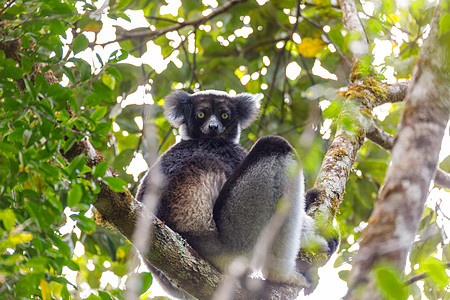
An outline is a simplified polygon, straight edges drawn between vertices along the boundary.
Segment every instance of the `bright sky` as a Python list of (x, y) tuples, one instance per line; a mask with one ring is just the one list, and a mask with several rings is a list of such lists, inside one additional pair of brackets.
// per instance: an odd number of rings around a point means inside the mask
[[(333, 263), (337, 256), (335, 253), (327, 265), (318, 271), (321, 279), (315, 292), (307, 297), (300, 296), (301, 299), (318, 300), (326, 299), (330, 300), (339, 299), (345, 295), (347, 288), (345, 282), (339, 279), (338, 272), (342, 270), (350, 270), (350, 265), (345, 265), (339, 268), (334, 268)], [(396, 83), (393, 67), (384, 68), (384, 58), (392, 53), (399, 54), (401, 44), (409, 39), (406, 34), (394, 27), (391, 32), (395, 45), (391, 41), (375, 39), (373, 53), (375, 57), (374, 64), (377, 70), (385, 75), (387, 83)], [(142, 11), (125, 11), (132, 21), (128, 22), (122, 19), (114, 20), (110, 19), (99, 10), (98, 17), (103, 21), (103, 27), (98, 36), (97, 43), (105, 43), (115, 39), (115, 30), (114, 25), (119, 25), (128, 30), (139, 27), (147, 27), (151, 26), (144, 17)], [(178, 67), (182, 67), (182, 61), (178, 59), (179, 51), (174, 51), (170, 57), (164, 59), (159, 46), (151, 41), (147, 43), (147, 50), (141, 58), (130, 56), (123, 62), (135, 65), (147, 64), (158, 73), (164, 71), (169, 63), (173, 63)], [(90, 63), (94, 73), (100, 72), (101, 64), (97, 59), (96, 53), (106, 62), (112, 52), (120, 48), (118, 43), (112, 43), (104, 47), (96, 46), (93, 50), (89, 49), (77, 54), (76, 58), (81, 58)], [(137, 91), (123, 99), (119, 96), (118, 101), (123, 107), (130, 104), (153, 103), (152, 95), (148, 92), (151, 88), (150, 84), (139, 87)], [(253, 30), (245, 25), (250, 24), (251, 20), (250, 16), (242, 16), (243, 26), (228, 37), (218, 36), (217, 41), (226, 48), (237, 37), (247, 37), (252, 34)], [(133, 175), (136, 181), (139, 174), (148, 168), (142, 154), (137, 153), (127, 169), (127, 173)], [(184, 39), (188, 39), (187, 46), (190, 53), (195, 52), (195, 44), (192, 36), (180, 37), (177, 32), (171, 32), (166, 35), (174, 47)], [(321, 66), (320, 60), (316, 59), (312, 70), (313, 74), (331, 80), (337, 80), (337, 76)], [(114, 286), (123, 286), (126, 278), (121, 280), (112, 272), (108, 271), (103, 274), (101, 280), (102, 287), (108, 282)], [(161, 7), (161, 13), (177, 16), (177, 11), (181, 4), (181, 0), (166, 0), (167, 5)], [(295, 80), (303, 69), (294, 61), (287, 65), (286, 72), (287, 79)], [(430, 203), (448, 198), (448, 194), (442, 189), (434, 188), (430, 194)], [(446, 133), (440, 157), (441, 161), (450, 154), (450, 140), (448, 127)], [(267, 73), (267, 68), (262, 68), (261, 73), (246, 74), (241, 79), (241, 83), (245, 85), (251, 80), (256, 80)], [(385, 118), (392, 107), (390, 103), (376, 109), (375, 115), (381, 120)], [(331, 120), (325, 120), (320, 131), (325, 139), (331, 137)], [(67, 233), (74, 229), (75, 224), (68, 216), (66, 225), (61, 228), (61, 233)], [(372, 15), (375, 5), (371, 2), (361, 1), (366, 14)], [(76, 273), (65, 267), (66, 276), (68, 280), (75, 283)], [(84, 246), (78, 242), (75, 248), (75, 256), (81, 257), (84, 253)], [(211, 8), (216, 8), (218, 4), (216, 0), (202, 0), (203, 3)], [(152, 285), (153, 292), (149, 296), (165, 295), (161, 289)], [(70, 29), (67, 33), (67, 39), (62, 39), (63, 43), (70, 44), (72, 37)], [(446, 211), (450, 211), (450, 202), (445, 200), (441, 206)], [(270, 65), (270, 59), (266, 56), (261, 59), (266, 67)], [(94, 41), (94, 33), (85, 33), (86, 37), (92, 42)], [(323, 100), (320, 105), (323, 110), (329, 104), (329, 100)], [(82, 287), (86, 293), (80, 295), (87, 297), (89, 293), (89, 285)], [(142, 118), (138, 117), (134, 121), (142, 129)], [(114, 123), (113, 128), (115, 132), (121, 131), (119, 125)], [(99, 8), (107, 4), (107, 1), (94, 4)], [(199, 29), (207, 32), (212, 29), (206, 25)], [(294, 33), (293, 40), (299, 42), (301, 37)], [(256, 0), (260, 5), (264, 5), (269, 0)], [(69, 80), (65, 77), (61, 84), (66, 86)], [(295, 23), (295, 17), (289, 16), (290, 23)], [(269, 87), (263, 83), (260, 90), (265, 90)], [(212, 9), (206, 9), (202, 14), (207, 15)], [(329, 50), (335, 52), (334, 46), (330, 43)], [(246, 66), (241, 66), (240, 71), (246, 71)], [(360, 13), (360, 18), (368, 18), (364, 14)], [(66, 209), (65, 213), (69, 216), (72, 212)], [(330, 30), (328, 24), (323, 30)], [(75, 233), (79, 234), (79, 229), (75, 228)], [(215, 25), (222, 26), (220, 21)], [(290, 10), (284, 12), (289, 15)], [(65, 51), (69, 51), (67, 46)]]

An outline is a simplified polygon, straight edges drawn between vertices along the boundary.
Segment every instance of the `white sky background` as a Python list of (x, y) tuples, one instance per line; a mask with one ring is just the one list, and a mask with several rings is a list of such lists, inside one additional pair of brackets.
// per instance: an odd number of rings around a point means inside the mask
[[(338, 255), (334, 254), (326, 266), (319, 269), (320, 282), (317, 288), (311, 296), (300, 296), (299, 299), (320, 300), (326, 299), (328, 300), (341, 299), (347, 291), (346, 283), (338, 278), (338, 272), (342, 270), (351, 270), (351, 265), (345, 265), (339, 268), (334, 268), (333, 263)], [(407, 35), (394, 27), (391, 32), (396, 42), (395, 46), (391, 41), (375, 39), (373, 53), (375, 57), (374, 64), (377, 70), (385, 75), (387, 83), (396, 83), (393, 67), (388, 67), (383, 70), (385, 57), (393, 53), (398, 54), (402, 43), (409, 40)], [(97, 43), (105, 43), (115, 39), (115, 29), (112, 25), (119, 25), (128, 30), (140, 27), (147, 27), (151, 26), (144, 17), (142, 11), (129, 11), (124, 12), (130, 17), (131, 23), (121, 19), (115, 20), (109, 19), (100, 9), (97, 17), (101, 17), (103, 24), (102, 30), (98, 34)], [(144, 63), (153, 68), (158, 73), (163, 72), (170, 62), (181, 68), (182, 62), (177, 57), (180, 51), (176, 51), (166, 59), (162, 56), (160, 47), (150, 41), (147, 45), (147, 52), (140, 58), (130, 56), (122, 62), (139, 66)], [(101, 70), (101, 65), (94, 54), (99, 54), (103, 61), (107, 61), (110, 54), (120, 48), (118, 43), (113, 43), (104, 47), (96, 46), (93, 50), (88, 49), (78, 54), (74, 57), (81, 58), (90, 63), (95, 74)], [(120, 97), (118, 101), (123, 107), (130, 104), (154, 103), (151, 94), (145, 92), (152, 87), (148, 85), (139, 87), (137, 91), (124, 99)], [(148, 168), (142, 154), (138, 153), (127, 169), (127, 173), (132, 174), (136, 181), (138, 175)], [(244, 26), (228, 37), (218, 37), (218, 41), (226, 48), (237, 36), (247, 37), (253, 32)], [(320, 61), (316, 60), (312, 71), (314, 75), (333, 80), (337, 80), (337, 76), (331, 73), (320, 65)], [(175, 16), (181, 4), (181, 0), (166, 0), (167, 5), (162, 7), (161, 12)], [(430, 194), (429, 206), (440, 200), (449, 199), (449, 194), (442, 189), (434, 188)], [(286, 69), (286, 75), (290, 80), (294, 80), (300, 75), (302, 68), (295, 62), (291, 62)], [(101, 278), (102, 285), (108, 282), (118, 286), (123, 286), (124, 282), (119, 282), (118, 277), (111, 272), (105, 272)], [(450, 154), (450, 144), (449, 127), (447, 129), (440, 155), (441, 161)], [(260, 73), (248, 74), (241, 78), (241, 82), (244, 86), (249, 80), (257, 80), (260, 75), (264, 76), (267, 71), (263, 69)], [(375, 110), (376, 115), (381, 121), (385, 118), (392, 105), (387, 104)], [(331, 122), (325, 122), (320, 130), (324, 138), (329, 138)], [(372, 2), (362, 1), (365, 14), (372, 15), (374, 6)], [(181, 42), (181, 38), (175, 31), (166, 35), (175, 44)], [(152, 284), (152, 292), (149, 296), (165, 295), (163, 290)], [(80, 256), (84, 254), (84, 248), (81, 243), (76, 245), (75, 255)], [(60, 231), (65, 233), (73, 228), (75, 224), (68, 219), (68, 223)], [(204, 4), (214, 8), (218, 6), (217, 0), (203, 0)], [(442, 201), (441, 207), (445, 212), (450, 212), (450, 201)], [(75, 274), (66, 268), (67, 278), (75, 284), (74, 278)], [(66, 44), (71, 44), (72, 36), (69, 30), (66, 38), (61, 40)], [(194, 44), (188, 39), (188, 49), (191, 54), (195, 51)], [(84, 33), (90, 42), (94, 41), (94, 33)], [(246, 15), (242, 20), (244, 25), (249, 24), (252, 20)], [(267, 68), (270, 64), (269, 57), (264, 57), (263, 61)], [(137, 117), (135, 121), (142, 129), (142, 118)], [(121, 131), (119, 126), (115, 122), (113, 128), (115, 132)], [(300, 35), (293, 36), (295, 42), (300, 42)], [(68, 78), (63, 78), (62, 85), (68, 85)], [(109, 0), (95, 4), (99, 8)], [(264, 5), (267, 0), (258, 0), (259, 5)], [(261, 90), (268, 89), (267, 84), (262, 84)], [(289, 20), (295, 23), (295, 17), (290, 16)], [(334, 53), (334, 47), (330, 43), (329, 48)], [(364, 14), (360, 13), (360, 18), (368, 18)], [(327, 106), (328, 99), (320, 103)], [(212, 10), (205, 10), (203, 14), (207, 14)], [(203, 30), (208, 31), (208, 27), (204, 26)], [(329, 30), (328, 24), (323, 30)], [(245, 66), (241, 66), (242, 70), (246, 70)], [(220, 26), (220, 21), (216, 24)], [(70, 215), (70, 211), (65, 212)]]

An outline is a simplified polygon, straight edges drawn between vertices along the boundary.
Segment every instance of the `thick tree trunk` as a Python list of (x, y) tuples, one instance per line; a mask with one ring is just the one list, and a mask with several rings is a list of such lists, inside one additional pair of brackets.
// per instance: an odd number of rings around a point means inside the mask
[(381, 191), (368, 225), (363, 233), (359, 251), (355, 259), (349, 283), (350, 288), (346, 299), (384, 299), (377, 288), (377, 283), (374, 274), (374, 268), (381, 263), (386, 263), (395, 268), (402, 274), (405, 266), (407, 256), (414, 239), (419, 224), (431, 182), (435, 175), (442, 139), (450, 114), (450, 61), (449, 32), (439, 35), (439, 26), (440, 14), (438, 8), (431, 24), (432, 29), (428, 38), (425, 42), (414, 70), (409, 91), (406, 96), (406, 101), (401, 122), (392, 152), (391, 164), (387, 172), (384, 185)]

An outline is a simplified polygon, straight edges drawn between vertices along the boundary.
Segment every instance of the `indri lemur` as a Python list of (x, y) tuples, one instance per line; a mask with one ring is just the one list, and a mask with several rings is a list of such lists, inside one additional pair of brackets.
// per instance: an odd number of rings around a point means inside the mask
[[(181, 141), (166, 151), (154, 167), (160, 168), (162, 179), (161, 196), (157, 216), (171, 228), (181, 234), (198, 252), (215, 266), (223, 271), (233, 258), (240, 255), (251, 257), (258, 237), (276, 211), (277, 204), (281, 198), (287, 198), (290, 208), (288, 215), (270, 249), (270, 262), (264, 272), (269, 280), (284, 282), (297, 282), (301, 277), (295, 270), (295, 262), (302, 241), (313, 236), (313, 221), (305, 212), (304, 187), (301, 169), (297, 167), (297, 174), (287, 176), (288, 169), (295, 169), (297, 163), (293, 148), (285, 139), (275, 136), (262, 137), (248, 153), (239, 144), (240, 132), (251, 124), (259, 114), (259, 101), (256, 95), (244, 93), (231, 96), (227, 93), (211, 90), (191, 94), (181, 91), (174, 92), (165, 99), (164, 109), (166, 118), (175, 127), (180, 129)], [(148, 192), (152, 173), (151, 168), (143, 179), (137, 194), (137, 200), (142, 201)], [(324, 238), (319, 238), (321, 242), (327, 247)]]

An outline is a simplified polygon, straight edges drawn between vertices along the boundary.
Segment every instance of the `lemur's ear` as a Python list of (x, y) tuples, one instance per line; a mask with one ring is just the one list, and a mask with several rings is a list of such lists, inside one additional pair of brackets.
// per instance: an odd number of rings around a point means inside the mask
[(183, 91), (175, 91), (168, 95), (164, 100), (164, 114), (166, 118), (170, 123), (173, 126), (177, 128), (182, 125), (185, 121), (185, 112), (188, 107), (187, 107), (191, 102), (191, 95)]
[(259, 114), (261, 95), (256, 95), (248, 93), (239, 93), (234, 98), (234, 102), (236, 106), (236, 111), (239, 122), (242, 129), (246, 128), (257, 118)]

